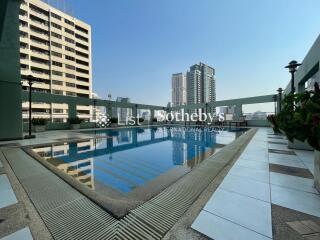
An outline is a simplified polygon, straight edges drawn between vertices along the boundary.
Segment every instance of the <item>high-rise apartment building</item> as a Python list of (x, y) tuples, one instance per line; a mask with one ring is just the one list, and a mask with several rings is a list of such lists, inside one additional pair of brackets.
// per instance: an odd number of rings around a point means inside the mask
[[(28, 74), (36, 78), (36, 82), (32, 86), (34, 91), (62, 95), (90, 98), (92, 93), (91, 41), (91, 26), (39, 0), (26, 0), (21, 3), (19, 21), (20, 19), (20, 55), (22, 86), (23, 90), (28, 90), (28, 85), (26, 81)], [(68, 106), (64, 104), (53, 103), (49, 104), (32, 102), (32, 117), (45, 118), (53, 122), (65, 122), (68, 117)], [(77, 106), (77, 112), (79, 117), (88, 121), (91, 116), (91, 106)], [(28, 115), (28, 104), (23, 102), (23, 114), (24, 120)]]
[(172, 106), (177, 106), (184, 105), (187, 103), (186, 88), (186, 75), (183, 73), (175, 73), (177, 74), (172, 74)]
[[(213, 102), (216, 100), (215, 83), (215, 79), (214, 77), (215, 73), (215, 69), (205, 64), (200, 62), (199, 64), (196, 64), (190, 67), (190, 69), (187, 73), (187, 103), (190, 104)], [(210, 108), (212, 109), (207, 109), (208, 112), (215, 112), (215, 108)]]

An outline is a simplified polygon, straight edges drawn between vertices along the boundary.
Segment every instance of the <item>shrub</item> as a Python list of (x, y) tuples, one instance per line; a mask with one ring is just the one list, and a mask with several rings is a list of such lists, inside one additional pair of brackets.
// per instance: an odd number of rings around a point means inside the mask
[(268, 114), (267, 119), (272, 125), (274, 133), (280, 133), (279, 125), (277, 121), (277, 117), (273, 114), (270, 115), (269, 116)]
[(73, 117), (75, 118), (69, 118), (68, 121), (70, 124), (80, 124), (83, 120), (77, 117)]
[(118, 123), (118, 118), (114, 117), (111, 117), (110, 119), (110, 123)]
[(279, 124), (279, 128), (284, 131), (287, 137), (291, 142), (295, 139), (302, 141), (307, 141), (316, 150), (320, 151), (320, 92), (319, 85), (315, 82), (315, 90), (310, 91), (306, 91), (302, 93), (294, 94), (289, 94), (284, 98), (283, 103), (283, 108), (281, 112), (277, 115), (277, 120)]
[(35, 125), (40, 126), (46, 125), (47, 121), (47, 119), (41, 118), (32, 118), (32, 125), (33, 125), (37, 126)]

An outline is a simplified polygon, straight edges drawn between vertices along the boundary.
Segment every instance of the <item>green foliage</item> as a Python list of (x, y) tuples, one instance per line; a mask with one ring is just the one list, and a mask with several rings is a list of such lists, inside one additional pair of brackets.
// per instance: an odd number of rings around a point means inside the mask
[(314, 91), (306, 91), (302, 93), (296, 94), (288, 94), (283, 100), (283, 108), (281, 112), (276, 116), (276, 120), (279, 124), (279, 128), (284, 131), (288, 139), (291, 141), (295, 139), (303, 141), (307, 140), (310, 145), (316, 150), (320, 150), (320, 93), (319, 86), (316, 82)]
[(140, 118), (138, 119), (139, 123), (140, 123), (144, 122), (144, 118)]
[(272, 115), (269, 115), (268, 114), (267, 119), (271, 124), (273, 128), (273, 130), (275, 134), (280, 133), (279, 125), (276, 117), (274, 114), (270, 114)]
[(32, 125), (37, 126), (41, 126), (46, 125), (47, 121), (47, 119), (41, 118), (32, 118)]
[(83, 120), (77, 117), (73, 117), (75, 118), (69, 118), (68, 121), (70, 124), (80, 124)]

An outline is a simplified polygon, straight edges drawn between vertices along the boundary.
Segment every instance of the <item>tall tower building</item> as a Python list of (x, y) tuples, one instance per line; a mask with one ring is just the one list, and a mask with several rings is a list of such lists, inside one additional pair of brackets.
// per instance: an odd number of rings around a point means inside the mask
[[(92, 77), (91, 54), (91, 26), (39, 0), (24, 0), (21, 5), (19, 18), (20, 22), (20, 55), (22, 86), (23, 90), (28, 90), (28, 85), (26, 81), (28, 74), (33, 76), (37, 79), (33, 86), (34, 91), (54, 94), (90, 98), (92, 93)], [(40, 118), (45, 118), (53, 122), (65, 122), (68, 117), (68, 106), (65, 104), (51, 103), (52, 104), (32, 102), (32, 116)], [(91, 106), (77, 106), (77, 112), (79, 117), (86, 120), (90, 120)], [(22, 104), (24, 120), (28, 117), (28, 105), (26, 102)]]
[[(216, 100), (215, 81), (214, 74), (215, 76), (215, 69), (205, 64), (200, 62), (199, 64), (196, 64), (190, 67), (190, 69), (187, 73), (187, 103), (190, 104), (202, 103), (213, 102)], [(206, 109), (211, 112), (215, 112), (215, 108)]]
[(185, 105), (187, 103), (186, 90), (186, 75), (183, 73), (175, 73), (177, 74), (172, 74), (172, 105), (175, 106)]

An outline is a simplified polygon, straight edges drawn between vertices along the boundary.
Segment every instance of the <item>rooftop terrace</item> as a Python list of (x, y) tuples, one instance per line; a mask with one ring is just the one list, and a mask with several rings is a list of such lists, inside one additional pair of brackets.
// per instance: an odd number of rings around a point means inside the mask
[[(320, 195), (314, 184), (319, 176), (319, 153), (305, 144), (290, 143), (284, 134), (275, 134), (266, 120), (239, 120), (243, 115), (242, 107), (247, 104), (272, 103), (276, 105), (275, 114), (280, 112), (283, 95), (277, 93), (259, 96), (174, 107), (169, 107), (39, 93), (32, 92), (32, 102), (61, 103), (68, 105), (68, 118), (77, 117), (77, 106), (91, 106), (94, 110), (93, 120), (97, 119), (96, 108), (102, 106), (111, 117), (113, 108), (132, 108), (132, 117), (138, 117), (138, 109), (150, 110), (150, 119), (141, 126), (103, 127), (103, 135), (96, 121), (81, 123), (81, 130), (70, 130), (70, 123), (47, 123), (46, 131), (35, 133), (34, 139), (22, 139), (28, 129), (27, 123), (23, 123), (21, 104), (29, 100), (29, 92), (21, 90), (19, 55), (18, 15), (20, 1), (5, 0), (0, 3), (0, 174), (0, 240), (17, 239), (215, 239), (219, 240), (240, 239), (320, 239)], [(225, 121), (225, 125), (207, 122), (196, 125), (193, 121), (174, 122), (153, 122), (156, 111), (174, 112), (182, 109), (187, 112), (200, 109), (208, 113), (208, 109), (221, 106), (235, 106), (234, 120)], [(306, 83), (318, 76), (320, 52), (320, 37), (318, 37), (295, 74), (294, 85), (297, 93), (304, 93)], [(92, 176), (103, 170), (114, 178), (103, 179), (107, 182), (117, 178), (117, 183), (125, 181), (124, 193), (115, 189), (103, 188), (104, 197), (92, 190), (95, 183)], [(168, 142), (176, 154), (171, 160), (184, 159), (180, 162), (168, 165), (163, 164), (169, 155), (165, 145), (155, 145)], [(188, 135), (188, 129), (173, 135), (174, 127), (188, 127), (199, 132)], [(133, 156), (137, 156), (137, 161), (142, 167), (136, 172), (137, 165), (132, 164)], [(284, 88), (284, 95), (289, 95), (291, 87), (290, 83)], [(160, 165), (148, 165), (145, 159), (155, 162)], [(127, 135), (121, 140), (120, 131), (126, 131)], [(188, 151), (183, 146), (193, 146), (194, 151)], [(146, 154), (149, 146), (162, 146), (150, 149), (150, 155)], [(148, 178), (147, 185), (140, 187), (140, 183)], [(137, 154), (130, 152), (139, 149), (144, 149)], [(231, 126), (241, 123), (247, 126)], [(214, 132), (202, 132), (214, 128)], [(127, 178), (132, 172), (135, 178)], [(160, 169), (169, 170), (160, 173)]]

